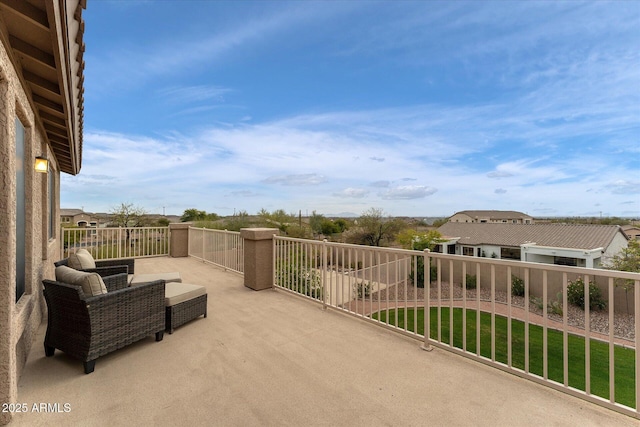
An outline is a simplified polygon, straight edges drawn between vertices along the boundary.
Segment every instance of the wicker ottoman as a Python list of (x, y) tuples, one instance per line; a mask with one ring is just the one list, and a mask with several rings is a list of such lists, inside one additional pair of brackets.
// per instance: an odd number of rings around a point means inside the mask
[(207, 296), (206, 289), (202, 286), (184, 283), (171, 282), (167, 282), (165, 289), (165, 304), (166, 316), (165, 329), (171, 334), (175, 328), (180, 326), (202, 315), (207, 317)]

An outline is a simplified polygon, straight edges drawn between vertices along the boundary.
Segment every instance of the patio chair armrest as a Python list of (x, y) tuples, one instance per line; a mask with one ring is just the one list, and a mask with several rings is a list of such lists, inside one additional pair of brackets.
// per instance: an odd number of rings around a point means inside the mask
[(165, 291), (165, 280), (158, 280), (131, 287), (122, 288), (108, 293), (85, 298), (85, 302), (89, 305), (102, 308), (124, 304), (133, 306), (138, 305), (145, 305), (145, 298), (150, 300), (159, 296), (162, 307), (164, 307)]
[(102, 278), (109, 293), (117, 290), (126, 288), (129, 286), (128, 279), (128, 275), (125, 273), (119, 273), (121, 274), (110, 275)]
[(121, 266), (126, 265), (128, 269), (128, 274), (134, 274), (135, 262), (135, 258), (119, 258), (121, 259), (101, 260), (95, 260), (96, 268), (110, 267), (117, 266)]
[(109, 276), (116, 275), (121, 273), (128, 274), (128, 265), (116, 265), (112, 266), (97, 267), (92, 269), (81, 269), (85, 272), (90, 272), (97, 273), (104, 278)]

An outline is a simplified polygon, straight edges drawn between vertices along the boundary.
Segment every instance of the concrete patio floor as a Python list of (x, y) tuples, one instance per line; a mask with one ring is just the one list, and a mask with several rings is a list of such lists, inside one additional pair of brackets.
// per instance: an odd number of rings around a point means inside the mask
[(257, 292), (243, 287), (243, 277), (190, 258), (161, 257), (136, 260), (136, 272), (180, 271), (184, 282), (205, 285), (208, 292), (208, 317), (195, 319), (156, 343), (152, 337), (98, 359), (94, 373), (85, 376), (81, 363), (57, 351), (53, 358), (45, 358), (42, 342), (46, 326), (42, 324), (19, 383), (18, 400), (31, 410), (34, 403), (58, 403), (61, 411), (68, 405), (69, 412), (31, 412), (15, 415), (9, 426), (71, 425), (94, 426), (146, 425), (223, 426), (303, 426), (307, 425), (390, 426), (528, 426), (552, 425), (563, 426), (639, 426), (639, 421), (440, 349), (424, 352), (417, 341), (332, 310), (323, 311), (320, 306), (284, 292), (268, 290)]

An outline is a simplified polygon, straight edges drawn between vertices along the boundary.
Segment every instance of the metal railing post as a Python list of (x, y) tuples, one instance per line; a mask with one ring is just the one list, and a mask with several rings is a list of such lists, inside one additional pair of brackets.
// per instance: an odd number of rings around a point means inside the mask
[(118, 228), (118, 232), (117, 251), (117, 258), (121, 258), (121, 245), (122, 231), (122, 227), (119, 226)]
[(322, 246), (322, 268), (321, 275), (322, 279), (323, 299), (322, 297), (323, 310), (327, 309), (326, 299), (328, 294), (326, 285), (327, 273), (327, 239), (323, 239)]
[[(424, 281), (423, 285), (424, 293), (424, 339), (422, 349), (426, 351), (432, 351), (433, 349), (430, 343), (430, 285), (431, 281), (430, 272), (431, 272), (430, 265), (429, 249), (424, 249), (423, 254)], [(416, 326), (416, 333), (417, 331), (417, 324)]]
[(227, 271), (228, 261), (228, 253), (227, 255), (228, 247), (228, 232), (225, 228), (224, 232), (223, 243), (223, 255), (224, 271)]

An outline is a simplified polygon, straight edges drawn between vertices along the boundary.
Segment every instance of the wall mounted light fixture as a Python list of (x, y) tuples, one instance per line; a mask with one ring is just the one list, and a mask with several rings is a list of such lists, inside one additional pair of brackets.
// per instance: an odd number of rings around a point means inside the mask
[(35, 162), (34, 167), (37, 172), (42, 173), (47, 173), (48, 171), (48, 160), (46, 157), (40, 156), (35, 157)]

